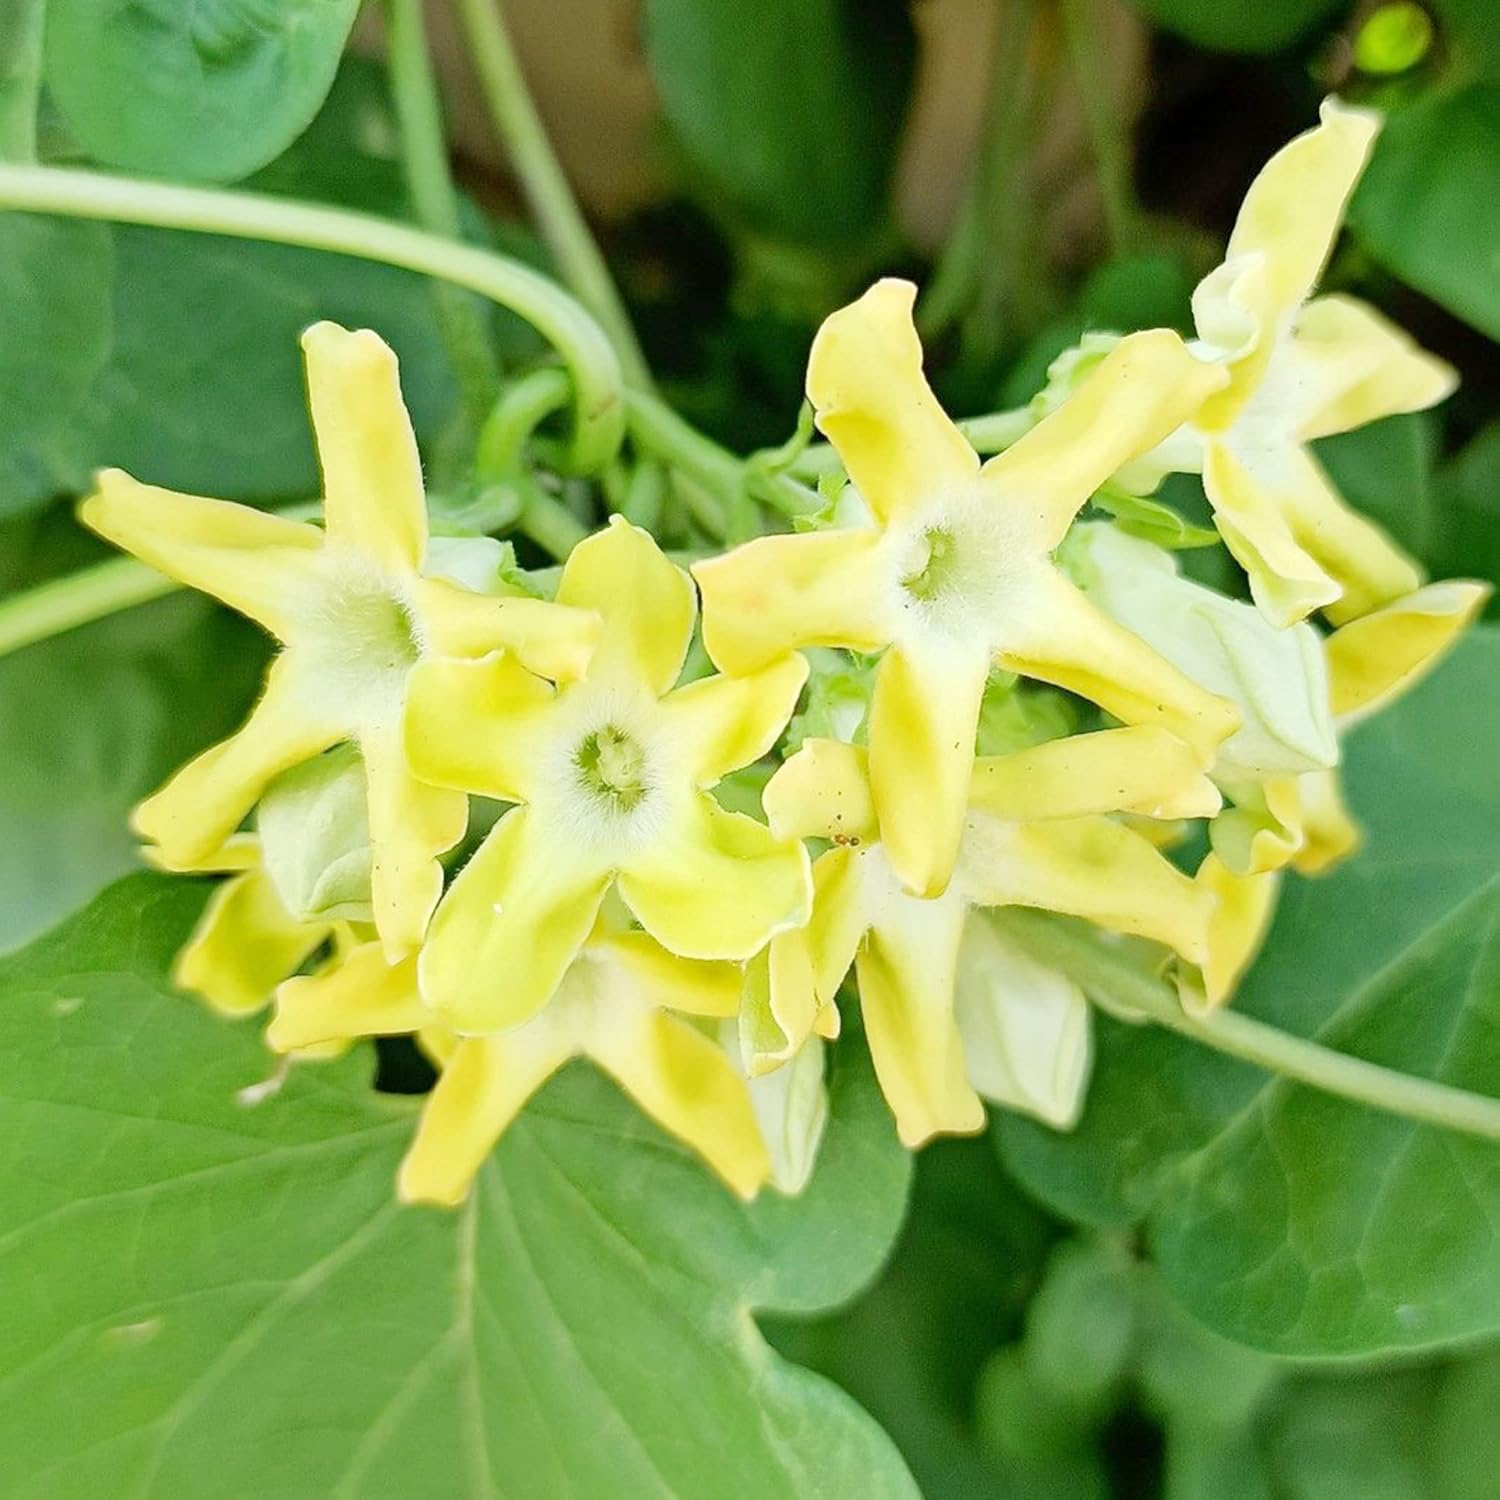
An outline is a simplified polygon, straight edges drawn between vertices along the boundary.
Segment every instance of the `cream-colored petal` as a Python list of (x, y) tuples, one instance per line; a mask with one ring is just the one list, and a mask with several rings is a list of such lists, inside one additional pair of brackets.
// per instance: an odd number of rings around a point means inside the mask
[(1345, 728), (1382, 708), (1413, 687), (1438, 664), (1482, 610), (1492, 591), (1488, 584), (1469, 580), (1451, 580), (1426, 585), (1336, 630), (1325, 642), (1333, 710)]
[(579, 543), (567, 558), (556, 596), (558, 603), (599, 613), (604, 629), (588, 672), (592, 681), (619, 675), (632, 682), (644, 682), (658, 698), (670, 690), (680, 675), (696, 619), (696, 597), (691, 579), (668, 559), (649, 533), (614, 514), (608, 526)]
[(961, 868), (963, 889), (977, 906), (1021, 905), (1081, 917), (1112, 931), (1143, 936), (1163, 943), (1197, 963), (1205, 953), (1213, 897), (1166, 860), (1147, 840), (1111, 818), (1099, 816), (1016, 825), (1000, 823), (981, 814), (973, 817), (966, 837)]
[(931, 902), (896, 895), (886, 904), (856, 960), (862, 1014), (878, 1081), (895, 1117), (901, 1142), (912, 1149), (939, 1133), (970, 1133), (984, 1128), (984, 1108), (966, 1078), (963, 1049), (954, 1014), (957, 960), (965, 909), (952, 895)]
[(1233, 874), (1214, 854), (1209, 854), (1198, 869), (1197, 882), (1214, 896), (1216, 902), (1210, 923), (1208, 950), (1200, 969), (1179, 974), (1179, 988), (1184, 1008), (1197, 1015), (1218, 1009), (1228, 1002), (1242, 977), (1261, 948), (1273, 918), (1281, 877), (1276, 870), (1249, 876)]
[(801, 843), (777, 839), (770, 829), (751, 818), (723, 810), (707, 794), (694, 794), (650, 847), (626, 861), (619, 875), (618, 891), (644, 928), (671, 952), (687, 958), (741, 961), (750, 958), (778, 931), (806, 922), (812, 894), (809, 860)]
[(268, 1003), (278, 984), (297, 969), (329, 935), (328, 923), (299, 923), (287, 913), (267, 875), (253, 868), (218, 884), (187, 941), (177, 955), (173, 970), (174, 984), (203, 996), (220, 1014), (236, 1017), (253, 1013)]
[(1340, 294), (1313, 299), (1299, 314), (1291, 339), (1290, 361), (1297, 380), (1297, 433), (1303, 441), (1352, 430), (1390, 415), (1426, 409), (1445, 399), (1455, 388), (1459, 377), (1451, 365), (1420, 348), (1411, 337), (1366, 303)]
[(1079, 508), (1123, 465), (1150, 450), (1193, 416), (1205, 399), (1224, 386), (1227, 377), (1218, 366), (1193, 358), (1175, 332), (1152, 330), (1125, 337), (1061, 406), (982, 468), (983, 483), (1012, 514), (1026, 519), (1027, 533), (1038, 547), (1049, 551), (1061, 541)]
[(436, 787), (419, 780), (408, 761), (399, 728), (361, 738), (367, 780), (370, 839), (372, 855), (371, 894), (375, 923), (390, 962), (406, 957), (420, 944), (443, 889), (443, 872), (438, 857), (459, 843), (467, 827), (468, 800), (463, 792)]
[(534, 1015), (552, 996), (588, 937), (610, 882), (610, 874), (523, 807), (506, 813), (450, 887), (435, 913), (417, 964), (422, 996), (439, 1018), (461, 1035), (478, 1035), (514, 1026)]
[(1229, 241), (1226, 259), (1255, 254), (1264, 254), (1271, 292), (1277, 309), (1290, 309), (1305, 299), (1322, 273), (1343, 218), (1345, 206), (1363, 169), (1379, 127), (1379, 117), (1370, 111), (1346, 107), (1331, 96), (1322, 103), (1319, 125), (1292, 140), (1269, 160), (1248, 189)]
[(750, 1199), (770, 1177), (771, 1163), (752, 1108), (746, 1082), (716, 1043), (696, 1028), (661, 1011), (621, 1005), (600, 1016), (585, 1038), (586, 1053), (614, 1078), (643, 1111), (674, 1136), (691, 1146), (740, 1197)]
[(727, 773), (758, 760), (775, 746), (790, 718), (809, 672), (805, 658), (792, 654), (754, 673), (739, 677), (717, 675), (699, 680), (669, 694), (662, 702), (663, 732), (696, 787), (710, 787)]
[(589, 946), (589, 954), (614, 969), (614, 981), (634, 996), (638, 1003), (701, 1017), (725, 1018), (734, 1016), (740, 1004), (742, 976), (737, 964), (684, 959), (670, 953), (645, 932), (630, 931), (612, 935), (606, 940)]
[(828, 1093), (824, 1080), (824, 1048), (817, 1037), (808, 1040), (784, 1065), (749, 1079), (749, 1091), (752, 1108), (771, 1160), (771, 1184), (783, 1194), (799, 1194), (810, 1180), (829, 1115)]
[(401, 395), (397, 357), (388, 345), (371, 330), (350, 331), (325, 320), (309, 327), (302, 335), (310, 406), (323, 478), (326, 528), (330, 541), (355, 550), (393, 574), (413, 574), (422, 566), (427, 542), (427, 519), (420, 459), (413, 430)]
[(990, 666), (982, 654), (929, 652), (918, 656), (900, 645), (887, 650), (878, 669), (870, 713), (869, 774), (885, 855), (903, 883), (913, 893), (930, 899), (947, 888), (957, 854), (973, 770), (978, 714)]
[(969, 801), (972, 807), (1010, 821), (1062, 818), (1117, 811), (1170, 819), (1213, 816), (1223, 803), (1216, 787), (1203, 775), (1197, 754), (1173, 733), (1155, 726), (1141, 725), (1070, 736), (1002, 756), (980, 757), (975, 763)]
[(806, 387), (819, 427), (832, 442), (851, 479), (875, 515), (885, 520), (921, 505), (925, 500), (971, 481), (979, 462), (967, 440), (937, 402), (922, 372), (922, 350), (912, 317), (916, 288), (911, 282), (888, 278), (877, 282), (859, 299), (825, 319), (810, 350)]
[(883, 647), (891, 637), (884, 597), (888, 570), (880, 546), (882, 533), (871, 528), (760, 537), (722, 556), (694, 563), (692, 571), (703, 596), (703, 641), (712, 660), (724, 673), (743, 674), (759, 670), (791, 651), (813, 646), (841, 646), (866, 653)]
[(188, 762), (159, 790), (136, 807), (131, 823), (140, 836), (158, 845), (158, 856), (165, 868), (191, 868), (222, 847), (276, 776), (345, 738), (344, 726), (331, 721), (291, 654), (284, 654), (271, 663), (262, 697), (241, 730)]
[(118, 469), (99, 472), (94, 492), (79, 507), (80, 520), (101, 536), (177, 581), (209, 594), (252, 619), (285, 642), (294, 634), (310, 584), (315, 586), (324, 537), (316, 528), (231, 502), (181, 494), (140, 483)]
[(429, 783), (506, 801), (530, 801), (535, 794), (540, 765), (552, 731), (554, 690), (505, 651), (474, 659), (429, 658), (418, 663), (409, 676), (404, 713), (404, 749), (414, 773)]
[(502, 648), (530, 670), (559, 683), (579, 680), (584, 676), (605, 629), (602, 617), (594, 610), (518, 596), (498, 597), (475, 593), (440, 578), (421, 578), (410, 585), (428, 651), (437, 656), (480, 657)]
[(867, 750), (835, 740), (809, 739), (772, 775), (761, 797), (771, 828), (782, 838), (816, 837), (854, 846), (875, 842), (879, 832), (869, 775)]
[(500, 1035), (464, 1039), (453, 1049), (424, 1107), (415, 1138), (400, 1167), (397, 1188), (403, 1202), (455, 1206), (464, 1200), (481, 1166), (510, 1123), (542, 1084), (573, 1055), (571, 1036), (566, 1031), (533, 1024)]
[(1325, 873), (1357, 851), (1363, 841), (1362, 831), (1350, 814), (1343, 798), (1340, 778), (1335, 770), (1305, 774), (1299, 781), (1298, 791), (1302, 817), (1303, 841), (1291, 860), (1293, 868), (1303, 875), (1317, 875)]
[(1239, 712), (1227, 701), (1203, 690), (1133, 633), (1111, 620), (1060, 574), (1048, 570), (1032, 580), (1027, 612), (1012, 619), (997, 660), (1006, 669), (1059, 686), (1091, 700), (1128, 725), (1152, 725), (1169, 731), (1193, 749), (1203, 767), (1210, 764), (1217, 748), (1239, 725)]
[(285, 1053), (319, 1045), (367, 1037), (413, 1033), (432, 1022), (432, 1014), (420, 1001), (414, 959), (390, 965), (378, 941), (355, 946), (341, 961), (314, 975), (289, 978), (277, 989), (275, 1013), (265, 1035), (271, 1049)]

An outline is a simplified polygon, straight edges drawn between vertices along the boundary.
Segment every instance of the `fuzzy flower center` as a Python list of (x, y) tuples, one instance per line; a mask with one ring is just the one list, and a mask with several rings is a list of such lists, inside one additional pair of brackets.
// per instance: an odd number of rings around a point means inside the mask
[(647, 794), (646, 757), (641, 744), (629, 733), (612, 724), (607, 724), (584, 736), (575, 753), (575, 762), (581, 786), (591, 796), (600, 799), (617, 811), (627, 813), (638, 807)]

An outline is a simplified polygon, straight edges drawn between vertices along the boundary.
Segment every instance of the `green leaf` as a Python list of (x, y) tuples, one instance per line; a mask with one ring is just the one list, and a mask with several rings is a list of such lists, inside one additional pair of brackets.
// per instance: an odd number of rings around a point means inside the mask
[(234, 729), (252, 700), (264, 652), (256, 631), (201, 599), (179, 596), (38, 644), (0, 660), (0, 890), (0, 952), (29, 940), (137, 864), (136, 840), (126, 825), (130, 807), (200, 749)]
[[(1193, 1313), (1230, 1338), (1277, 1352), (1328, 1356), (1431, 1347), (1500, 1330), (1500, 1146), (1424, 1127), (1292, 1084), (1155, 1028), (1127, 1026), (1101, 1017), (1089, 1104), (1075, 1134), (1064, 1136), (1010, 1116), (1000, 1130), (1006, 1160), (1028, 1186), (1056, 1209), (1086, 1221), (1123, 1224), (1144, 1218), (1167, 1285)], [(1500, 782), (1493, 771), (1500, 633), (1480, 631), (1423, 687), (1352, 735), (1346, 771), (1351, 805), (1368, 830), (1365, 852), (1322, 880), (1289, 880), (1271, 941), (1235, 1004), (1245, 1012), (1340, 1050), (1486, 1094), (1500, 1094)]]
[[(1435, 487), (1439, 503), (1437, 555), (1433, 560), (1435, 569), (1441, 573), (1480, 577), (1500, 585), (1500, 422), (1490, 422), (1438, 473)], [(1493, 614), (1500, 606), (1492, 599), (1489, 609)]]
[(311, 121), (330, 88), (359, 0), (130, 0), (48, 0), (45, 63), (47, 88), (90, 154), (103, 163), (137, 171), (198, 180), (227, 181), (242, 178), (279, 154)]
[(1434, 555), (1439, 526), (1431, 479), (1438, 443), (1437, 423), (1429, 412), (1396, 415), (1347, 433), (1324, 439), (1314, 445), (1316, 454), (1344, 499), (1377, 522), (1415, 556), (1435, 569), (1439, 566)]
[(676, 141), (711, 203), (733, 226), (753, 236), (843, 251), (876, 229), (884, 215), (894, 147), (902, 125), (913, 71), (914, 41), (906, 6), (889, 0), (763, 0), (748, 7), (739, 0), (644, 0), (644, 36), (647, 61)]
[(1433, 1446), (1436, 1455), (1433, 1500), (1490, 1500), (1500, 1468), (1500, 1425), (1494, 1418), (1500, 1407), (1500, 1353), (1493, 1352), (1455, 1365), (1445, 1372), (1437, 1391), (1432, 1422)]
[(1206, 49), (1229, 52), (1272, 53), (1289, 47), (1320, 22), (1342, 8), (1342, 0), (1230, 0), (1133, 0), (1135, 7), (1159, 25)]
[(752, 1308), (807, 1312), (851, 1295), (876, 1269), (899, 1223), (908, 1169), (861, 1051), (841, 1045), (833, 1080), (833, 1114), (817, 1174), (804, 1196), (742, 1206), (590, 1069), (578, 1065), (553, 1082), (509, 1131), (462, 1212), (399, 1207), (392, 1176), (413, 1127), (415, 1101), (372, 1093), (366, 1048), (332, 1064), (295, 1066), (279, 1088), (245, 1095), (274, 1070), (252, 1024), (231, 1028), (169, 989), (163, 974), (203, 899), (197, 883), (142, 874), (116, 885), (79, 917), (0, 967), (0, 1278), (8, 1290), (0, 1353), (7, 1386), (0, 1424), (7, 1500), (170, 1495), (174, 1500), (505, 1495), (714, 1496), (851, 1495), (916, 1499), (889, 1439), (838, 1389), (774, 1356), (751, 1323)]
[(1500, 169), (1500, 83), (1477, 83), (1456, 92), (1435, 95), (1393, 115), (1385, 125), (1374, 156), (1350, 207), (1350, 222), (1365, 249), (1390, 270), (1492, 338), (1500, 338), (1500, 203), (1493, 186)]

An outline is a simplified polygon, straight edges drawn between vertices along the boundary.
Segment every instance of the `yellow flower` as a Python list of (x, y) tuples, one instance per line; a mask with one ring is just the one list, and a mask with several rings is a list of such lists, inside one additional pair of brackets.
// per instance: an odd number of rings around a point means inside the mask
[(710, 677), (674, 690), (692, 635), (697, 604), (691, 583), (646, 533), (616, 517), (608, 528), (576, 546), (563, 569), (557, 600), (603, 617), (604, 634), (583, 679), (555, 691), (502, 652), (478, 661), (424, 661), (412, 675), (407, 751), (425, 780), (525, 805), (507, 812), (444, 896), (419, 959), (420, 988), (440, 1018), (463, 1035), (488, 1033), (523, 1022), (547, 1003), (586, 938), (611, 885), (651, 936), (680, 957), (744, 961), (777, 931), (804, 922), (811, 896), (807, 856), (800, 844), (776, 837), (754, 818), (724, 811), (707, 791), (723, 776), (769, 752), (791, 714), (807, 672), (802, 659), (788, 656), (747, 677)]
[(154, 489), (118, 471), (105, 471), (80, 511), (85, 524), (162, 572), (216, 597), (264, 626), (284, 647), (270, 667), (263, 696), (240, 732), (200, 755), (136, 810), (134, 824), (168, 868), (190, 868), (224, 844), (276, 775), (344, 740), (358, 743), (367, 777), (376, 925), (393, 958), (417, 945), (443, 885), (437, 856), (461, 838), (467, 814), (463, 795), (423, 785), (411, 772), (401, 738), (402, 707), (410, 671), (421, 661), (511, 648), (529, 668), (560, 679), (579, 675), (598, 635), (598, 621), (588, 613), (530, 599), (486, 597), (427, 574), (427, 522), (418, 451), (400, 395), (395, 355), (376, 335), (319, 323), (303, 334), (310, 399), (323, 473), (326, 531), (232, 503)]
[(748, 1198), (770, 1177), (772, 1166), (744, 1078), (715, 1039), (694, 1018), (720, 1022), (737, 1012), (742, 978), (736, 964), (688, 960), (670, 954), (646, 934), (600, 920), (572, 959), (548, 1004), (523, 1024), (492, 1035), (462, 1038), (435, 1022), (418, 991), (415, 959), (390, 966), (376, 943), (355, 950), (340, 967), (324, 975), (292, 979), (281, 987), (268, 1041), (279, 1051), (340, 1043), (360, 1036), (416, 1032), (442, 1069), (397, 1180), (403, 1200), (453, 1205), (463, 1201), (483, 1161), (531, 1096), (569, 1060), (584, 1056), (601, 1068), (659, 1125), (695, 1149), (735, 1192)]
[(962, 830), (980, 700), (992, 664), (1076, 691), (1127, 723), (1163, 725), (1193, 746), (1203, 761), (1235, 726), (1233, 712), (1095, 609), (1054, 567), (1050, 558), (1083, 503), (1119, 466), (1172, 431), (1224, 382), (1223, 373), (1192, 358), (1175, 335), (1161, 330), (1126, 338), (1066, 403), (1000, 456), (984, 464), (938, 405), (923, 377), (909, 283), (887, 279), (825, 322), (812, 348), (806, 385), (821, 427), (833, 442), (872, 517), (868, 526), (762, 538), (693, 568), (704, 595), (704, 644), (721, 671), (754, 673), (794, 649), (824, 645), (883, 652), (869, 717), (870, 773), (886, 856), (906, 887), (932, 897), (947, 887)]
[(1230, 383), (1193, 418), (1205, 487), (1226, 545), (1248, 573), (1256, 604), (1277, 624), (1289, 624), (1322, 607), (1337, 622), (1347, 621), (1411, 592), (1422, 582), (1419, 568), (1379, 528), (1344, 504), (1305, 445), (1315, 438), (1348, 431), (1380, 418), (1432, 406), (1452, 391), (1457, 375), (1366, 304), (1342, 295), (1311, 297), (1378, 129), (1378, 116), (1327, 99), (1318, 124), (1275, 154), (1250, 186), (1231, 236), (1225, 261), (1198, 286), (1193, 299), (1201, 353), (1225, 367)]
[[(1136, 726), (1071, 737), (973, 763), (954, 879), (940, 898), (922, 899), (906, 892), (879, 840), (869, 759), (862, 749), (835, 741), (810, 740), (773, 776), (764, 796), (776, 832), (834, 841), (816, 863), (817, 895), (807, 937), (814, 994), (795, 1007), (788, 998), (777, 1008), (785, 1013), (829, 1002), (853, 963), (872, 1057), (903, 1142), (914, 1147), (935, 1133), (973, 1131), (983, 1126), (983, 1109), (969, 1079), (954, 1010), (961, 940), (970, 909), (1019, 904), (1084, 917), (1114, 931), (1162, 941), (1193, 962), (1203, 961), (1213, 897), (1170, 864), (1147, 840), (1105, 814), (1120, 811), (1170, 818), (1212, 814), (1220, 800), (1188, 747), (1160, 726)], [(1036, 1098), (1053, 1095), (1054, 1080), (1030, 1080)]]

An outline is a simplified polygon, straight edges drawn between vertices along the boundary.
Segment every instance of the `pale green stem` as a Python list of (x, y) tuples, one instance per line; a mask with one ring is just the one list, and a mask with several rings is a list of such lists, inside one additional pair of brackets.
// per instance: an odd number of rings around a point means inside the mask
[(1125, 252), (1134, 240), (1136, 213), (1129, 142), (1122, 125), (1113, 82), (1099, 45), (1100, 15), (1094, 0), (1062, 0), (1062, 14), (1068, 49), (1091, 146), (1111, 247), (1116, 256)]
[(480, 433), (476, 450), (475, 466), (482, 478), (508, 474), (520, 467), (526, 446), (539, 424), (554, 413), (565, 408), (571, 399), (571, 381), (562, 368), (548, 366), (534, 370), (508, 383), (495, 403)]
[[(425, 229), (454, 241), (461, 238), (458, 198), (452, 182), (438, 96), (424, 30), (422, 0), (385, 0), (391, 90), (399, 124), (403, 165), (415, 218)], [(484, 307), (471, 294), (441, 279), (432, 285), (439, 321), (457, 374), (465, 410), (474, 429), (484, 417), (498, 387), (498, 369), (487, 330)]]
[(181, 587), (175, 581), (130, 558), (117, 558), (81, 569), (69, 575), (34, 587), (0, 602), (0, 657), (42, 640), (168, 594)]
[(990, 914), (997, 928), (1037, 961), (1070, 976), (1087, 994), (1108, 996), (1110, 1006), (1137, 1012), (1151, 1021), (1209, 1047), (1319, 1090), (1420, 1123), (1500, 1142), (1500, 1101), (1381, 1066), (1296, 1036), (1229, 1009), (1200, 1017), (1185, 1013), (1171, 984), (1137, 967), (1110, 942), (1082, 924), (1042, 913), (1012, 908)]
[(511, 481), (518, 486), (524, 502), (521, 515), (516, 524), (516, 528), (559, 561), (566, 559), (574, 547), (589, 534), (589, 529), (560, 501), (545, 491), (530, 472), (520, 471)]
[(502, 255), (367, 214), (258, 195), (135, 180), (98, 173), (28, 166), (0, 166), (0, 207), (118, 221), (298, 245), (385, 263), (467, 287), (512, 310), (533, 324), (557, 349), (572, 376), (576, 410), (568, 460), (579, 472), (597, 472), (615, 455), (625, 432), (623, 377), (615, 350), (592, 317), (548, 277)]
[(44, 0), (0, 0), (0, 160), (34, 162), (36, 154), (36, 116), (41, 78)]
[(459, 9), (490, 115), (561, 276), (608, 333), (631, 384), (650, 387), (651, 378), (624, 305), (547, 138), (499, 11), (499, 0), (460, 0)]

